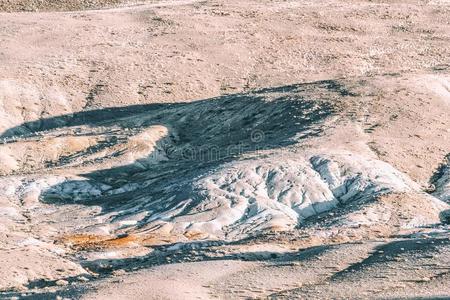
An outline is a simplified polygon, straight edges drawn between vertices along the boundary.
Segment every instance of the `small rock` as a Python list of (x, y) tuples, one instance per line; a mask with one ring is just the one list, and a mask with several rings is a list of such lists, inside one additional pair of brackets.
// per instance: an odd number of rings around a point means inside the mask
[(126, 271), (122, 269), (117, 269), (119, 270), (115, 270), (111, 273), (115, 276), (121, 276), (127, 273), (126, 272)]
[(61, 279), (61, 280), (56, 281), (56, 285), (61, 286), (65, 286), (69, 284), (70, 283), (66, 280)]
[(89, 281), (89, 279), (83, 276), (82, 276), (77, 279), (80, 281), (85, 282)]

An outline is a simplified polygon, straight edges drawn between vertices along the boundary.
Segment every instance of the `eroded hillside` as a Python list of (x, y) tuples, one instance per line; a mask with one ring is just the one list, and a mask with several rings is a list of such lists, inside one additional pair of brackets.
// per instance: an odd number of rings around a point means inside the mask
[[(185, 290), (199, 298), (298, 297), (353, 297), (358, 293), (369, 297), (448, 296), (448, 237), (450, 177), (448, 156), (450, 152), (450, 52), (449, 19), (450, 7), (446, 2), (414, 1), (329, 1), (317, 3), (305, 1), (264, 2), (174, 1), (115, 6), (107, 9), (70, 12), (0, 13), (0, 196), (0, 260), (6, 267), (0, 272), (0, 287), (5, 296), (30, 295), (99, 298), (109, 294), (125, 297), (183, 298)], [(55, 1), (58, 10), (89, 9), (96, 3), (66, 5)], [(117, 293), (116, 276), (130, 287)], [(180, 267), (180, 277), (172, 283), (174, 268)], [(0, 2), (5, 8), (23, 2)], [(382, 274), (374, 278), (371, 268)], [(281, 280), (267, 280), (276, 274)], [(219, 274), (208, 274), (219, 267)]]

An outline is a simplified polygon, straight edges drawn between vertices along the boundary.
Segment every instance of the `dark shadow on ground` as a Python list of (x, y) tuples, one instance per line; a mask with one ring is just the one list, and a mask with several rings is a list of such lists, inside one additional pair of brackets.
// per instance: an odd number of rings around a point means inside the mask
[[(268, 266), (296, 266), (299, 261), (307, 264), (308, 260), (312, 263), (326, 253), (342, 246), (342, 244), (316, 246), (293, 252), (282, 253), (269, 251), (222, 254), (218, 254), (212, 246), (223, 245), (240, 245), (241, 241), (225, 243), (210, 241), (212, 242), (197, 242), (187, 243), (173, 250), (173, 246), (182, 244), (172, 244), (156, 247), (152, 253), (142, 257), (123, 259), (107, 259), (88, 262), (83, 265), (99, 275), (98, 277), (89, 277), (92, 281), (104, 279), (110, 277), (115, 270), (123, 270), (127, 273), (162, 265), (191, 262), (220, 261), (256, 261), (268, 263)], [(450, 245), (450, 240), (446, 238), (412, 238), (414, 239), (396, 240), (383, 244), (376, 248), (374, 253), (366, 259), (332, 275), (327, 282), (343, 280), (348, 276), (353, 277), (360, 272), (394, 260), (398, 257), (408, 257), (408, 260), (412, 260), (416, 257), (432, 257), (433, 253), (441, 251), (443, 247)], [(77, 299), (96, 286), (84, 283), (77, 277), (64, 278), (72, 284), (67, 287), (61, 288), (54, 292), (47, 292), (42, 290), (36, 294), (31, 295), (22, 299), (52, 299), (56, 296), (68, 297), (72, 299)], [(29, 283), (28, 288), (35, 288), (56, 287), (56, 281), (41, 281)], [(6, 297), (21, 296), (20, 292), (11, 291), (2, 294)], [(283, 293), (289, 292), (294, 299), (296, 292), (304, 288), (296, 288), (291, 290), (284, 291)], [(425, 298), (407, 298), (411, 299), (427, 299)], [(273, 294), (274, 299), (278, 294)]]
[[(324, 281), (315, 285), (296, 288), (273, 294), (268, 297), (269, 299), (288, 298), (301, 298), (308, 291), (326, 290), (334, 284), (341, 282), (348, 282), (351, 290), (351, 284), (357, 285), (360, 284), (369, 284), (363, 274), (373, 273), (375, 278), (382, 275), (380, 269), (384, 270), (388, 273), (397, 270), (397, 276), (387, 277), (387, 280), (394, 280), (403, 282), (407, 279), (412, 280), (417, 280), (417, 277), (411, 276), (411, 274), (404, 278), (399, 271), (404, 267), (406, 272), (411, 272), (411, 268), (426, 268), (433, 269), (437, 268), (433, 256), (438, 253), (449, 247), (450, 241), (448, 237), (443, 238), (413, 238), (402, 240), (396, 240), (385, 243), (375, 248), (372, 254), (360, 262), (352, 264), (348, 267), (335, 273)], [(394, 299), (446, 299), (438, 297), (391, 297), (384, 295), (375, 298)], [(430, 261), (429, 265), (423, 265), (423, 259)], [(440, 274), (436, 270), (437, 275), (448, 274), (446, 271)], [(365, 296), (372, 299), (375, 296)], [(426, 285), (422, 287), (426, 290)], [(428, 284), (422, 282), (423, 285)]]
[[(214, 250), (210, 250), (211, 244), (195, 242), (185, 244), (178, 250), (168, 250), (176, 244), (172, 244), (158, 247), (150, 254), (143, 257), (112, 260), (113, 259), (97, 260), (83, 265), (99, 275), (97, 277), (91, 276), (83, 276), (63, 278), (71, 284), (65, 288), (60, 288), (54, 292), (48, 292), (41, 290), (50, 287), (57, 287), (56, 281), (50, 281), (40, 280), (29, 283), (26, 288), (33, 289), (39, 289), (40, 291), (23, 297), (23, 293), (14, 291), (2, 293), (8, 297), (12, 297), (19, 296), (23, 299), (53, 299), (58, 296), (73, 299), (77, 299), (94, 287), (80, 280), (80, 277), (88, 277), (92, 281), (109, 278), (115, 270), (123, 270), (127, 273), (133, 272), (161, 265), (187, 262), (224, 261), (256, 261), (269, 263), (274, 265), (285, 266), (295, 262), (306, 261), (320, 256), (336, 247), (332, 245), (318, 246), (295, 252), (287, 253), (271, 252), (267, 251), (255, 252), (235, 253), (215, 256)], [(230, 246), (241, 242), (230, 242)]]
[[(187, 107), (198, 108), (200, 113), (204, 109), (218, 105), (224, 104), (225, 106), (215, 108), (220, 111), (227, 110), (227, 105), (234, 101), (241, 100), (245, 101), (258, 100), (264, 100), (267, 94), (278, 94), (286, 100), (298, 100), (309, 101), (310, 92), (323, 97), (323, 100), (331, 100), (337, 96), (356, 96), (340, 82), (335, 80), (325, 80), (309, 83), (297, 84), (270, 88), (266, 88), (245, 93), (229, 95), (187, 103), (164, 103), (136, 105), (89, 110), (27, 122), (7, 130), (0, 135), (0, 138), (10, 138), (14, 136), (31, 136), (39, 132), (82, 125), (96, 126), (109, 125), (114, 124), (114, 120), (136, 116), (136, 114), (147, 113), (156, 113), (162, 110)], [(129, 125), (125, 121), (115, 125), (121, 125), (125, 128), (130, 125), (133, 125), (131, 120)], [(235, 103), (236, 106), (245, 109), (246, 103)], [(266, 107), (270, 109), (270, 104)], [(251, 113), (246, 117), (251, 117)], [(210, 103), (212, 100), (214, 104)]]
[(370, 269), (370, 267), (391, 261), (395, 261), (396, 258), (400, 256), (408, 256), (413, 257), (413, 255), (431, 255), (435, 252), (439, 251), (444, 246), (450, 245), (450, 239), (446, 238), (420, 238), (411, 240), (411, 239), (395, 241), (377, 247), (375, 252), (370, 256), (359, 263), (353, 265), (335, 274), (331, 278), (331, 280), (337, 280), (348, 275), (355, 276), (352, 273)]
[[(450, 153), (448, 153), (444, 158), (444, 160), (438, 167), (433, 174), (429, 181), (430, 185), (432, 185), (434, 187), (439, 186), (440, 182), (439, 182), (450, 167)], [(430, 193), (434, 192), (434, 188), (433, 188), (429, 191)]]
[[(184, 199), (193, 198), (189, 206), (185, 207), (179, 214), (185, 213), (202, 201), (201, 197), (192, 192), (192, 181), (230, 161), (241, 159), (244, 154), (258, 151), (284, 148), (297, 143), (306, 137), (319, 135), (322, 131), (320, 123), (334, 113), (334, 101), (345, 96), (354, 96), (341, 82), (328, 80), (310, 83), (263, 89), (243, 94), (230, 95), (188, 103), (166, 104), (152, 104), (87, 111), (25, 123), (19, 126), (6, 131), (0, 138), (12, 139), (9, 137), (20, 135), (24, 138), (36, 138), (39, 134), (58, 131), (61, 135), (91, 135), (99, 132), (103, 135), (109, 135), (112, 144), (124, 142), (131, 136), (155, 125), (161, 125), (169, 128), (169, 135), (159, 142), (159, 147), (164, 153), (167, 159), (161, 161), (151, 157), (143, 159), (139, 163), (99, 170), (82, 175), (91, 186), (108, 185), (110, 190), (98, 195), (82, 194), (72, 190), (81, 182), (67, 181), (51, 188), (41, 195), (41, 200), (49, 203), (95, 205), (101, 206), (104, 212), (132, 209), (152, 211), (156, 213), (174, 208)], [(89, 153), (77, 153), (77, 158), (103, 149), (89, 149)], [(120, 218), (124, 215), (118, 214), (115, 218)], [(64, 167), (65, 160), (59, 165)]]
[[(192, 182), (197, 178), (231, 161), (243, 159), (243, 155), (256, 153), (261, 150), (281, 149), (299, 143), (303, 138), (320, 135), (322, 122), (334, 113), (334, 102), (345, 96), (355, 96), (337, 81), (332, 80), (264, 89), (244, 94), (229, 95), (190, 103), (166, 104), (152, 104), (87, 111), (25, 123), (19, 126), (8, 130), (0, 136), (8, 142), (15, 142), (17, 135), (24, 139), (31, 138), (38, 138), (40, 134), (56, 131), (69, 135), (88, 135), (96, 132), (118, 138), (110, 139), (117, 144), (131, 136), (154, 125), (163, 125), (169, 129), (169, 136), (160, 142), (160, 146), (165, 152), (167, 159), (144, 167), (133, 164), (82, 174), (92, 186), (106, 184), (112, 188), (108, 191), (121, 189), (124, 185), (134, 184), (138, 188), (116, 193), (105, 193), (97, 196), (87, 195), (76, 200), (74, 195), (67, 191), (65, 196), (60, 195), (69, 185), (78, 185), (77, 181), (64, 182), (49, 189), (40, 196), (42, 201), (61, 205), (76, 203), (86, 205), (97, 205), (102, 207), (102, 213), (117, 212), (116, 219), (123, 217), (120, 212), (128, 210), (160, 212), (176, 207), (180, 201), (190, 197), (196, 197), (189, 206), (184, 208), (179, 214), (183, 214), (202, 201), (201, 195), (192, 192)], [(303, 254), (284, 255), (280, 257), (278, 253), (260, 253), (236, 255), (214, 258), (205, 256), (205, 250), (193, 258), (191, 250), (182, 250), (180, 254), (156, 248), (150, 256), (112, 261), (113, 267), (96, 269), (102, 263), (98, 261), (89, 264), (91, 270), (100, 272), (104, 276), (109, 276), (113, 270), (119, 267), (130, 271), (167, 263), (167, 255), (173, 256), (172, 262), (181, 262), (188, 258), (195, 261), (219, 259), (261, 260), (263, 256), (270, 260), (289, 261), (301, 259), (300, 255), (313, 255), (322, 251), (326, 251), (326, 247), (313, 248)], [(64, 291), (60, 295), (74, 297), (83, 290), (77, 285)], [(48, 282), (30, 283), (30, 287), (48, 286)], [(33, 299), (47, 299), (48, 294), (32, 295)], [(141, 221), (141, 225), (145, 225), (153, 215)], [(77, 153), (78, 157), (89, 153)], [(91, 149), (91, 151), (101, 151), (101, 149)], [(75, 278), (68, 281), (79, 280)]]

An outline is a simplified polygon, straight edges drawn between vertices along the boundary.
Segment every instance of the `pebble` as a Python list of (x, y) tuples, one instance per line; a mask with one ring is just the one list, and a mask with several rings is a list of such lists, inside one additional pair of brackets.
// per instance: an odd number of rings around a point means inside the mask
[(56, 281), (56, 285), (61, 286), (65, 286), (69, 284), (70, 283), (66, 280), (61, 279), (61, 280)]
[(115, 270), (111, 273), (115, 276), (120, 276), (126, 274), (126, 271), (122, 269), (117, 269), (119, 270)]
[(86, 277), (82, 276), (78, 278), (79, 281), (86, 282), (90, 280)]

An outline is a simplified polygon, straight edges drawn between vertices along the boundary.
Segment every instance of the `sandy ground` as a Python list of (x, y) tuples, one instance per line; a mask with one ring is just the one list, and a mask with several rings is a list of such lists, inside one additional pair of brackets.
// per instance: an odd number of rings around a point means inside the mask
[[(59, 0), (55, 1), (35, 0), (5, 0), (0, 3), (0, 11), (13, 12), (22, 12), (45, 11), (69, 11), (80, 10), (99, 9), (123, 7), (128, 7), (134, 5), (138, 5), (146, 3), (152, 3), (152, 1), (134, 1), (112, 0), (71, 0), (63, 1)], [(157, 3), (157, 1), (153, 1), (153, 3)]]
[(0, 1), (0, 23), (0, 264), (0, 297), (9, 298), (145, 299), (372, 298), (449, 297), (450, 143), (450, 6), (448, 1), (141, 1)]

